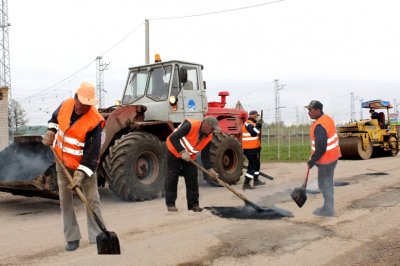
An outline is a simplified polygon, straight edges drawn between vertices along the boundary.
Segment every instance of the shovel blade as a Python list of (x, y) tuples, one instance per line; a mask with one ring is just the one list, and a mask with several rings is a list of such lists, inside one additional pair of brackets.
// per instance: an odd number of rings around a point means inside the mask
[(107, 232), (107, 234), (103, 232), (96, 236), (96, 239), (98, 254), (121, 254), (119, 240), (115, 232)]
[(303, 206), (307, 199), (306, 190), (304, 187), (300, 187), (293, 190), (293, 191), (290, 195), (293, 200), (298, 206), (300, 209)]

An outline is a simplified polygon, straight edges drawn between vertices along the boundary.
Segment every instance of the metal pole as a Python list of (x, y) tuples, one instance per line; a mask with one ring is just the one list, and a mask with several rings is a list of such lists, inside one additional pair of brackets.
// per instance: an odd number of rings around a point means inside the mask
[(145, 64), (149, 64), (150, 62), (149, 55), (150, 57), (149, 42), (149, 21), (147, 18), (145, 21)]

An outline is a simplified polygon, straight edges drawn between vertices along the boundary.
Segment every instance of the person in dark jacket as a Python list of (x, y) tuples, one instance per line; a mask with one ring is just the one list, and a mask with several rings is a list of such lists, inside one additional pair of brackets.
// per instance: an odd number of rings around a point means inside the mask
[[(98, 217), (102, 220), (97, 182), (97, 178), (95, 172), (99, 157), (101, 142), (101, 134), (104, 123), (104, 118), (100, 115), (95, 107), (98, 101), (95, 96), (95, 86), (87, 82), (82, 82), (74, 97), (63, 101), (60, 106), (56, 109), (48, 123), (48, 129), (43, 138), (42, 143), (48, 146), (52, 145), (59, 158), (73, 177), (71, 184), (58, 162), (56, 166), (57, 174), (57, 180), (59, 189), (60, 205), (64, 227), (64, 234), (66, 241), (65, 250), (72, 251), (78, 249), (81, 236), (74, 209), (73, 198), (73, 190), (77, 187), (81, 187), (83, 192), (91, 207)], [(96, 237), (101, 231), (94, 219), (87, 212), (87, 224), (90, 244), (96, 243)]]
[(245, 123), (242, 128), (242, 146), (244, 154), (249, 162), (246, 174), (245, 175), (245, 180), (243, 184), (243, 190), (250, 189), (254, 189), (250, 183), (253, 179), (253, 186), (265, 185), (265, 182), (259, 181), (260, 167), (260, 154), (261, 144), (260, 135), (263, 122), (256, 110), (249, 111), (249, 118)]
[(310, 128), (311, 146), (311, 157), (307, 163), (310, 170), (315, 164), (318, 169), (318, 185), (324, 199), (324, 203), (322, 207), (314, 210), (313, 214), (320, 216), (335, 216), (334, 201), (334, 184), (333, 180), (334, 176), (334, 172), (338, 160), (341, 156), (338, 137), (336, 131), (336, 127), (332, 118), (323, 112), (323, 106), (321, 102), (314, 100), (304, 107), (307, 108), (310, 118), (315, 120)]
[(188, 161), (197, 159), (195, 154), (201, 151), (201, 157), (204, 168), (208, 170), (213, 176), (218, 177), (218, 173), (212, 168), (212, 164), (210, 160), (210, 149), (213, 131), (219, 131), (218, 120), (213, 117), (206, 117), (202, 120), (193, 120), (187, 119), (181, 123), (177, 129), (168, 137), (166, 142), (168, 151), (167, 160), (167, 174), (165, 184), (166, 197), (165, 198), (168, 212), (174, 212), (178, 211), (175, 205), (177, 194), (177, 186), (180, 173), (184, 176), (186, 187), (186, 194), (188, 211), (201, 212), (202, 210), (199, 205), (199, 198), (198, 177), (197, 168)]

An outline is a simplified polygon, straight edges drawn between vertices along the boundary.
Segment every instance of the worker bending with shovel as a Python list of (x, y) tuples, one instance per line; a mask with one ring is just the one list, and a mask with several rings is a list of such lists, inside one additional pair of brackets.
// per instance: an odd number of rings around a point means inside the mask
[[(56, 109), (48, 123), (48, 130), (43, 139), (43, 144), (48, 146), (53, 145), (56, 153), (73, 177), (71, 184), (68, 180), (66, 174), (58, 162), (56, 166), (59, 191), (60, 205), (63, 220), (64, 230), (64, 234), (66, 241), (65, 249), (68, 251), (75, 251), (79, 246), (81, 236), (73, 204), (73, 190), (77, 187), (81, 187), (89, 205), (102, 221), (99, 196), (97, 185), (97, 179), (94, 173), (98, 163), (101, 144), (101, 133), (104, 126), (104, 120), (95, 107), (98, 102), (95, 96), (95, 86), (87, 82), (82, 82), (80, 86), (77, 90), (74, 97), (63, 101), (60, 106)], [(96, 236), (102, 232), (92, 217), (87, 213), (87, 224), (90, 244), (96, 243)]]
[(218, 175), (212, 167), (210, 156), (210, 149), (213, 131), (219, 131), (218, 120), (214, 117), (209, 116), (201, 120), (195, 120), (187, 119), (182, 123), (178, 127), (167, 139), (166, 143), (168, 148), (167, 163), (167, 175), (165, 183), (166, 199), (167, 210), (170, 212), (177, 212), (178, 210), (175, 205), (179, 175), (183, 175), (185, 180), (187, 204), (188, 210), (195, 212), (201, 212), (202, 210), (199, 205), (199, 198), (198, 175), (196, 166), (191, 163), (190, 160), (196, 160), (196, 153), (201, 152), (201, 157), (204, 168), (208, 170), (214, 177), (218, 178)]
[[(247, 121), (243, 124), (242, 129), (242, 145), (244, 154), (249, 162), (248, 165), (247, 171), (245, 175), (245, 180), (243, 184), (243, 190), (250, 189), (254, 189), (255, 186), (265, 185), (265, 182), (259, 181), (260, 167), (260, 158), (261, 142), (260, 137), (263, 121), (256, 110), (249, 111), (249, 117)], [(253, 180), (253, 186), (249, 183)]]

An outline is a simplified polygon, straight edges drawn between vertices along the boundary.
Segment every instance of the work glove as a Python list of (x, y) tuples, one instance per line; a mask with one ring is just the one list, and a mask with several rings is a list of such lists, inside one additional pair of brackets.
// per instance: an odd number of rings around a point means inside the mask
[(215, 180), (219, 178), (219, 174), (212, 168), (208, 169), (209, 174), (210, 172), (211, 178), (215, 179)]
[(75, 170), (74, 173), (73, 178), (71, 184), (67, 187), (71, 190), (73, 190), (77, 187), (81, 187), (82, 182), (86, 175), (85, 173), (79, 170)]
[(261, 117), (257, 122), (257, 124), (262, 125), (264, 124), (264, 121)]
[(190, 161), (191, 157), (190, 153), (185, 150), (185, 152), (184, 150), (181, 154), (181, 158), (186, 161)]
[(315, 162), (311, 160), (310, 159), (307, 163), (309, 169), (311, 169), (315, 164)]
[(44, 136), (42, 138), (42, 143), (47, 146), (49, 146), (53, 144), (55, 137), (55, 133), (52, 131), (48, 130)]

